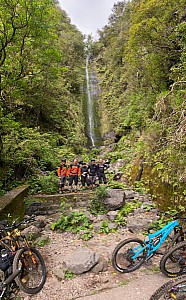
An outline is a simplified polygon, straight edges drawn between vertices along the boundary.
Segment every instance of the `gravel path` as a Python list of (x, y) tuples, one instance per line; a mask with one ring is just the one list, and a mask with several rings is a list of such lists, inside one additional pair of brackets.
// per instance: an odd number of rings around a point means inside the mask
[(113, 299), (122, 300), (148, 300), (155, 290), (168, 280), (168, 278), (165, 278), (162, 274), (158, 273), (160, 274), (150, 274), (142, 276), (139, 278), (130, 282), (125, 286), (120, 287), (105, 291), (98, 294), (80, 298), (78, 299), (85, 300), (115, 300)]
[(96, 274), (90, 272), (77, 276), (70, 280), (60, 279), (57, 275), (56, 269), (62, 268), (64, 257), (75, 251), (79, 247), (88, 247), (101, 254), (110, 262), (111, 257), (113, 250), (118, 243), (125, 238), (134, 236), (128, 232), (112, 233), (107, 235), (105, 234), (98, 234), (88, 241), (79, 240), (76, 235), (69, 233), (54, 232), (50, 230), (46, 230), (43, 234), (48, 236), (51, 242), (40, 249), (40, 250), (45, 260), (47, 269), (47, 280), (45, 285), (41, 292), (32, 296), (19, 292), (19, 298), (26, 300), (57, 300), (61, 299), (66, 300), (78, 299), (87, 300), (111, 300), (115, 299), (138, 300), (147, 300), (154, 291), (168, 279), (160, 273), (158, 266), (160, 257), (154, 257), (150, 266), (145, 265), (135, 272), (127, 274), (120, 274), (114, 270), (110, 263), (109, 264), (108, 271), (102, 273)]

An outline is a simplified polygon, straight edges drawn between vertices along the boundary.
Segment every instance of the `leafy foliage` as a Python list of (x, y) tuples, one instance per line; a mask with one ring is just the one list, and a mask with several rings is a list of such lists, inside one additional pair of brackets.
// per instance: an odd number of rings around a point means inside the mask
[(102, 222), (99, 232), (101, 233), (108, 234), (116, 231), (116, 229), (113, 229), (109, 228), (109, 221), (106, 220), (102, 221)]
[(58, 221), (52, 224), (52, 230), (59, 229), (63, 231), (69, 231), (73, 233), (79, 234), (79, 237), (85, 240), (87, 240), (91, 238), (92, 236), (92, 228), (91, 223), (88, 217), (82, 212), (73, 212), (73, 211), (66, 215), (61, 214), (61, 215), (58, 220)]
[(43, 171), (52, 171), (59, 163), (57, 146), (68, 145), (78, 149), (86, 142), (82, 120), (81, 101), (82, 88), (84, 77), (84, 47), (83, 36), (70, 21), (65, 12), (51, 0), (19, 1), (2, 0), (0, 6), (0, 30), (1, 34), (0, 43), (0, 114), (1, 118), (0, 127), (0, 168), (1, 180), (0, 185), (6, 189), (13, 187), (11, 183), (18, 179), (22, 180), (36, 173), (37, 167)]
[(89, 207), (90, 212), (94, 215), (103, 214), (107, 212), (107, 210), (106, 206), (103, 201), (105, 197), (107, 194), (107, 190), (105, 186), (101, 186), (95, 189), (95, 196), (91, 199), (90, 204), (90, 209)]
[[(166, 209), (171, 202), (172, 206), (183, 204), (185, 200), (185, 149), (186, 134), (185, 121), (185, 88), (186, 84), (185, 75), (185, 17), (185, 1), (165, 0), (156, 1), (150, 0), (129, 1), (122, 1), (114, 5), (113, 12), (109, 19), (109, 24), (100, 31), (100, 38), (94, 47), (95, 56), (94, 61), (98, 71), (101, 90), (99, 107), (102, 121), (102, 134), (105, 135), (111, 131), (115, 132), (115, 137), (120, 140), (115, 150), (115, 159), (125, 157), (128, 153), (128, 160), (125, 171), (131, 183), (134, 183), (141, 167), (135, 162), (143, 160), (141, 179), (151, 193), (155, 195), (159, 206)], [(130, 146), (126, 143), (128, 139)]]
[(126, 218), (128, 214), (132, 212), (136, 209), (141, 206), (142, 203), (139, 201), (131, 201), (133, 202), (129, 202), (124, 205), (119, 211), (115, 219), (115, 221), (118, 225), (122, 226), (126, 225)]
[(167, 211), (164, 213), (160, 215), (160, 217), (153, 225), (156, 230), (158, 230), (162, 228), (169, 222), (170, 222), (175, 219), (175, 216), (179, 216), (183, 214), (184, 212), (185, 214), (185, 207), (180, 205), (180, 206), (177, 207), (177, 209), (173, 209), (169, 207)]

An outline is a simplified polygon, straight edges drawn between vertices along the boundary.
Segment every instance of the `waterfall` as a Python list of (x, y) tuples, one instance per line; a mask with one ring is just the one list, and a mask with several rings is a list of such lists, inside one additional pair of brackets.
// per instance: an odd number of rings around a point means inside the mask
[(102, 144), (101, 133), (101, 129), (100, 131), (101, 126), (99, 116), (99, 111), (98, 100), (100, 92), (99, 85), (99, 83), (97, 79), (97, 75), (94, 69), (93, 70), (93, 65), (91, 61), (91, 53), (87, 47), (86, 68), (86, 80), (85, 84), (86, 88), (86, 92), (84, 94), (83, 108), (85, 119), (85, 131), (87, 138), (87, 146), (90, 147), (98, 147)]
[(86, 75), (87, 93), (87, 104), (88, 122), (88, 134), (93, 148), (94, 146), (95, 148), (95, 136), (94, 127), (95, 129), (94, 118), (93, 102), (92, 91), (92, 86), (91, 79), (89, 75), (89, 55), (87, 55), (86, 62)]

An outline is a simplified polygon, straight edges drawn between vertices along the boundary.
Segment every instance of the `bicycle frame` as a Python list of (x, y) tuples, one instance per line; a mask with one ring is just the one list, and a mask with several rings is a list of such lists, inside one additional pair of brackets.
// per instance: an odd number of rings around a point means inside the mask
[(4, 236), (0, 239), (0, 243), (4, 248), (8, 248), (10, 251), (15, 252), (21, 247), (20, 242), (20, 238), (22, 241), (25, 248), (25, 245), (28, 249), (29, 248), (29, 244), (25, 236), (23, 235), (21, 235), (21, 233), (19, 229), (16, 228), (11, 231), (8, 231), (6, 236)]
[[(6, 232), (2, 238), (0, 238), (0, 245), (14, 254), (15, 254), (18, 249), (23, 248), (27, 248), (28, 250), (28, 252), (31, 257), (32, 261), (35, 266), (37, 265), (37, 261), (36, 261), (34, 256), (31, 250), (30, 249), (30, 245), (25, 235), (22, 235), (20, 229), (19, 231), (18, 227), (13, 228), (15, 229), (6, 230), (6, 228), (1, 230), (1, 232)], [(27, 264), (23, 254), (23, 261), (26, 268)], [(18, 226), (23, 222), (21, 222), (16, 226)]]
[(1, 286), (2, 290), (0, 292), (0, 300), (4, 298), (3, 297), (7, 289), (7, 286), (11, 283), (12, 283), (15, 278), (21, 273), (21, 269), (18, 269), (15, 273), (11, 274), (4, 282), (2, 282)]
[[(14, 221), (11, 226), (4, 225), (6, 226), (0, 230), (1, 235), (0, 240), (0, 245), (2, 248), (2, 252), (5, 249), (10, 250), (6, 253), (11, 252), (12, 256), (10, 256), (11, 260), (13, 256), (13, 261), (7, 260), (7, 265), (2, 265), (2, 268), (4, 268), (5, 277), (8, 277), (0, 285), (0, 300), (1, 300), (3, 296), (7, 290), (7, 286), (15, 279), (16, 282), (20, 289), (26, 293), (30, 294), (34, 294), (39, 292), (42, 288), (45, 282), (46, 278), (46, 270), (43, 258), (42, 257), (38, 250), (31, 246), (27, 239), (26, 235), (22, 234), (20, 229), (18, 227), (23, 224), (25, 225), (34, 220), (35, 216), (31, 216), (17, 224)], [(29, 284), (25, 286), (25, 283), (20, 276), (23, 276), (23, 271), (25, 276), (30, 273), (33, 269), (37, 270), (39, 263), (41, 267), (40, 281), (36, 282), (36, 287), (35, 285), (31, 286)], [(30, 276), (35, 276), (35, 273)], [(9, 260), (8, 253), (7, 255)], [(8, 268), (11, 267), (11, 269)]]
[(136, 259), (139, 255), (145, 251), (147, 252), (146, 259), (147, 260), (151, 257), (153, 256), (154, 252), (158, 251), (157, 250), (163, 243), (171, 232), (173, 230), (177, 227), (179, 226), (178, 220), (174, 220), (170, 222), (161, 229), (153, 233), (148, 233), (148, 237), (144, 242), (144, 246), (142, 247), (138, 246), (138, 247), (132, 249), (135, 254), (132, 257), (132, 259)]

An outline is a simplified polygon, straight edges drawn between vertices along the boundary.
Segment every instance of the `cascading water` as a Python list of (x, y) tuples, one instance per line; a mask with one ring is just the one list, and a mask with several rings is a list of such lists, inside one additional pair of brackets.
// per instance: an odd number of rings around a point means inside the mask
[(93, 108), (92, 93), (90, 81), (89, 74), (89, 55), (87, 55), (86, 62), (86, 74), (87, 92), (87, 96), (88, 100), (87, 104), (88, 112), (88, 121), (89, 133), (89, 137), (91, 141), (92, 147), (95, 147), (94, 129), (94, 119)]
[(98, 116), (97, 101), (99, 93), (99, 88), (97, 79), (95, 73), (89, 66), (90, 54), (88, 54), (86, 60), (86, 89), (87, 93), (86, 108), (86, 121), (87, 125), (86, 128), (86, 132), (88, 139), (88, 146), (92, 147), (96, 147), (100, 146), (101, 142), (101, 137), (99, 129), (100, 125), (98, 120)]

